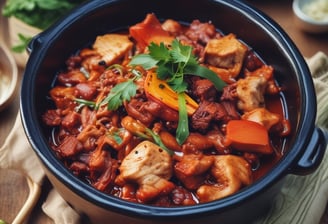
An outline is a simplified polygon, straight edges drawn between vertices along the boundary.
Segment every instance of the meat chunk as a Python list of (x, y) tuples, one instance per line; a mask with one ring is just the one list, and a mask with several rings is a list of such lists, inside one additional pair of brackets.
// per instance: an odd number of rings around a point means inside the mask
[(128, 51), (132, 49), (133, 44), (129, 39), (127, 35), (119, 34), (106, 34), (102, 36), (98, 36), (94, 44), (93, 45), (94, 50), (95, 50), (103, 57), (100, 59), (106, 62), (106, 64), (111, 64), (115, 62), (125, 56)]
[(185, 141), (182, 146), (182, 151), (187, 154), (192, 153), (196, 154), (208, 149), (212, 148), (214, 145), (213, 143), (207, 136), (200, 134), (196, 132), (192, 132)]
[(163, 30), (164, 30), (170, 33), (171, 34), (176, 36), (177, 35), (182, 31), (182, 27), (180, 23), (172, 19), (169, 19), (165, 20), (162, 24), (162, 26)]
[(62, 85), (69, 86), (75, 85), (82, 82), (86, 82), (87, 80), (87, 79), (83, 73), (78, 69), (73, 69), (75, 70), (71, 70), (65, 73), (61, 73), (59, 74), (57, 79)]
[(80, 114), (79, 114), (74, 111), (71, 111), (67, 113), (63, 119), (61, 123), (63, 127), (67, 128), (68, 129), (73, 129), (73, 128), (78, 126), (81, 122), (81, 118)]
[(215, 156), (215, 160), (211, 170), (211, 174), (215, 179), (217, 184), (211, 185), (203, 185), (198, 188), (197, 192), (200, 202), (207, 202), (223, 198), (235, 193), (243, 187), (252, 183), (252, 174), (250, 164), (246, 160), (241, 157), (232, 155), (221, 155)]
[(226, 78), (234, 78), (240, 73), (247, 50), (248, 50), (246, 46), (236, 39), (235, 35), (230, 34), (218, 39), (211, 39), (207, 44), (205, 48), (205, 61), (211, 65), (215, 67), (221, 69), (217, 72), (222, 73), (227, 73), (228, 77)]
[[(118, 161), (117, 160), (112, 158), (110, 152), (102, 147), (102, 145), (99, 145), (90, 155), (89, 163), (90, 173), (91, 178), (95, 180), (97, 180), (91, 184), (95, 187), (95, 188), (101, 191), (103, 191), (111, 185), (114, 181), (116, 177), (118, 165)], [(101, 137), (105, 139), (105, 136)]]
[(131, 99), (130, 102), (125, 102), (124, 105), (128, 115), (140, 121), (147, 126), (153, 122), (155, 118), (155, 116), (150, 112), (146, 108), (147, 105), (149, 105), (148, 103), (141, 100), (135, 99)]
[(264, 95), (265, 90), (267, 86), (267, 81), (264, 77), (248, 76), (248, 77), (238, 80), (237, 85), (236, 91), (238, 96), (238, 100), (237, 105), (238, 109), (243, 110), (241, 111), (247, 112), (252, 110), (256, 108), (263, 107), (265, 106)]
[(199, 106), (191, 118), (192, 127), (196, 130), (202, 131), (206, 131), (209, 127), (212, 121), (218, 121), (222, 120), (227, 116), (227, 112), (223, 106), (220, 103), (204, 101), (199, 104)]
[(74, 137), (73, 136), (69, 136), (65, 138), (61, 144), (57, 147), (56, 151), (63, 157), (69, 157), (73, 156), (78, 152), (80, 152), (83, 148), (82, 149), (82, 144)]
[(97, 88), (95, 84), (94, 83), (86, 82), (84, 83), (80, 83), (75, 86), (76, 90), (76, 94), (78, 98), (81, 98), (87, 100), (91, 100), (95, 97), (98, 92), (97, 93)]
[(75, 98), (75, 89), (74, 87), (70, 87), (56, 86), (50, 90), (50, 94), (51, 98), (55, 103), (57, 108), (60, 109), (62, 109), (75, 108), (76, 104), (74, 100)]
[(192, 90), (193, 94), (199, 98), (201, 102), (202, 101), (206, 100), (209, 101), (214, 101), (217, 95), (217, 91), (213, 84), (210, 80), (206, 79), (197, 79), (192, 82)]
[(217, 37), (219, 34), (217, 33), (214, 25), (210, 23), (202, 23), (198, 20), (194, 20), (190, 25), (188, 30), (185, 33), (185, 34), (188, 38), (194, 42), (200, 43), (201, 44), (206, 45), (210, 39)]
[(45, 124), (49, 126), (57, 126), (61, 124), (62, 118), (60, 112), (60, 110), (47, 110), (45, 114), (42, 115), (42, 119)]
[(268, 130), (272, 129), (271, 128), (271, 127), (280, 122), (281, 119), (279, 114), (273, 113), (264, 108), (257, 108), (253, 110), (245, 113), (245, 114), (242, 115), (242, 119), (247, 120), (253, 121), (261, 124)]
[(170, 193), (175, 187), (173, 183), (169, 181), (172, 175), (173, 169), (171, 156), (164, 150), (150, 141), (143, 141), (134, 148), (124, 159), (119, 169), (120, 173), (116, 180), (117, 183), (122, 186), (128, 183), (134, 183), (138, 185), (138, 189), (136, 193), (136, 196), (139, 201), (146, 202), (151, 200), (158, 196)]
[(212, 156), (207, 156), (200, 154), (187, 154), (182, 157), (181, 161), (177, 162), (174, 168), (176, 175), (178, 178), (184, 185), (187, 189), (191, 189), (194, 190), (198, 188), (203, 182), (205, 178), (205, 177), (204, 173), (209, 170), (212, 165), (214, 161), (214, 157)]

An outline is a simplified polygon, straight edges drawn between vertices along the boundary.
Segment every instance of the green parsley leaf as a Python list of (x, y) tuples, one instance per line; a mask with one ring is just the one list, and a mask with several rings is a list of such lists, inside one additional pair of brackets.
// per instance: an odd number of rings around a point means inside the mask
[(197, 64), (197, 60), (196, 59), (192, 53), (192, 47), (187, 45), (182, 45), (178, 40), (174, 40), (172, 43), (172, 50), (170, 51), (171, 57), (174, 61), (176, 63), (184, 63), (184, 65), (189, 64)]
[(148, 54), (140, 54), (135, 56), (134, 56), (130, 62), (129, 63), (130, 66), (135, 66), (139, 65), (143, 67), (146, 70), (148, 70), (154, 67), (155, 67), (158, 62), (159, 61), (153, 58), (153, 57)]
[(101, 101), (100, 105), (108, 104), (107, 105), (108, 110), (115, 110), (119, 108), (123, 103), (124, 101), (128, 101), (135, 95), (137, 90), (137, 86), (134, 82), (134, 79), (130, 79), (128, 80), (120, 83), (114, 86), (111, 90), (107, 97)]

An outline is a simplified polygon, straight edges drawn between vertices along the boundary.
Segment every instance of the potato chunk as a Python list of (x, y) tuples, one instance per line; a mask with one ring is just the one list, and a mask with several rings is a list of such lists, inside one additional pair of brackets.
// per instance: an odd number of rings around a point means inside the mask
[(164, 150), (155, 144), (149, 141), (143, 141), (134, 148), (124, 159), (119, 169), (120, 173), (116, 180), (117, 183), (122, 186), (127, 183), (134, 183), (138, 185), (138, 189), (136, 195), (137, 199), (142, 202), (146, 202), (160, 195), (166, 194), (172, 191), (174, 187), (174, 184), (168, 180), (171, 178), (173, 169), (171, 156)]
[(197, 192), (200, 202), (207, 202), (223, 198), (230, 195), (235, 193), (243, 187), (252, 183), (252, 174), (250, 164), (246, 160), (241, 157), (232, 155), (222, 155), (218, 156), (215, 156), (214, 166), (213, 164), (211, 171), (212, 176), (216, 179), (217, 183), (213, 185), (203, 185), (198, 188)]
[(106, 62), (107, 64), (111, 64), (115, 62), (125, 56), (126, 53), (132, 48), (133, 44), (129, 39), (127, 35), (119, 34), (105, 34), (105, 35), (97, 37), (95, 42), (93, 45), (94, 50), (102, 56), (102, 60)]

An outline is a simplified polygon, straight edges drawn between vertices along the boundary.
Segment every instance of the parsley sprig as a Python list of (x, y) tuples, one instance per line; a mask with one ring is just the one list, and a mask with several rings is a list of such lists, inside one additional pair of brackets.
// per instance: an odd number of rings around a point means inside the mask
[(210, 80), (219, 91), (226, 85), (217, 75), (217, 74), (205, 67), (200, 65), (197, 61), (197, 58), (192, 53), (192, 46), (184, 45), (175, 39), (172, 43), (170, 48), (161, 43), (159, 44), (151, 43), (148, 48), (149, 52), (148, 54), (140, 54), (133, 57), (129, 64), (132, 66), (140, 65), (147, 70), (156, 67), (156, 72), (159, 79), (165, 80), (173, 90), (177, 92), (178, 96), (179, 112), (179, 118), (178, 127), (176, 133), (176, 139), (179, 144), (183, 143), (189, 135), (188, 117), (185, 98), (183, 94), (181, 94), (187, 90), (188, 85), (185, 79), (185, 75), (196, 75)]
[(134, 81), (137, 77), (136, 75), (135, 77), (124, 82), (122, 82), (114, 86), (111, 90), (107, 97), (103, 99), (100, 105), (104, 105), (107, 104), (107, 109), (110, 110), (116, 110), (122, 105), (124, 101), (129, 101), (132, 97), (136, 95), (137, 87), (137, 86), (134, 82)]

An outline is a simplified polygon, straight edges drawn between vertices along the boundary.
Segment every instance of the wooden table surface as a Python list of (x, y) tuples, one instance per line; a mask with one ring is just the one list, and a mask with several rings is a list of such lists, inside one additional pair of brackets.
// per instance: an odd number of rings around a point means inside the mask
[[(315, 35), (302, 32), (293, 24), (292, 1), (290, 0), (273, 0), (269, 1), (257, 0), (248, 0), (249, 3), (263, 11), (275, 20), (289, 35), (305, 57), (312, 57), (317, 51), (322, 51), (328, 55), (328, 34)], [(28, 194), (28, 186), (23, 176), (14, 171), (0, 169), (0, 219), (3, 219), (10, 224), (24, 202)], [(15, 100), (5, 111), (0, 112), (0, 146), (2, 145), (10, 130), (14, 123), (15, 118), (19, 108), (19, 96), (18, 94)], [(40, 199), (33, 211), (30, 218), (26, 223), (43, 224), (49, 224), (53, 223), (42, 211), (41, 206), (51, 186), (46, 178), (43, 188), (43, 191)], [(320, 224), (328, 223), (328, 221), (326, 212), (322, 218)], [(0, 3), (4, 1), (0, 0)]]

